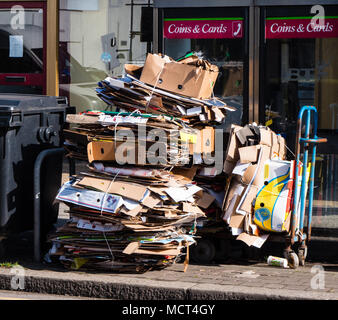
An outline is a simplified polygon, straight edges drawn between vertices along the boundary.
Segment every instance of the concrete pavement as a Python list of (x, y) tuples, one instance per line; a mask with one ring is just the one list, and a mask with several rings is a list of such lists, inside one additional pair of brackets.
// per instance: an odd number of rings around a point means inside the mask
[[(244, 300), (261, 299), (265, 300), (294, 299), (338, 300), (338, 265), (323, 265), (316, 267), (312, 264), (294, 270), (268, 266), (264, 263), (254, 263), (245, 265), (231, 264), (225, 264), (209, 266), (195, 265), (190, 265), (187, 272), (183, 273), (183, 264), (177, 264), (161, 271), (152, 271), (142, 274), (123, 274), (101, 273), (78, 271), (70, 271), (54, 266), (30, 263), (24, 263), (24, 291), (47, 294), (77, 296), (96, 298), (136, 300), (166, 300), (170, 299), (181, 300)], [(0, 290), (11, 290), (11, 282), (14, 276), (10, 269), (0, 268)]]
[[(197, 265), (190, 264), (187, 271), (183, 272), (184, 267), (181, 262), (161, 271), (152, 271), (142, 274), (125, 274), (104, 273), (88, 271), (70, 271), (57, 264), (33, 263), (33, 235), (31, 231), (7, 240), (7, 247), (4, 257), (0, 262), (18, 262), (23, 268), (24, 292), (39, 293), (65, 296), (133, 300), (226, 300), (244, 300), (261, 299), (265, 300), (292, 299), (338, 300), (338, 278), (337, 239), (322, 241), (318, 240), (312, 241), (306, 266), (295, 269), (284, 269), (267, 265), (266, 260), (267, 255), (271, 254), (281, 256), (282, 246), (273, 246), (256, 255), (243, 258), (243, 246), (239, 240), (227, 258), (217, 264), (209, 265)], [(0, 267), (0, 290), (12, 290), (13, 278), (18, 275), (9, 268)], [(68, 215), (64, 212), (65, 206), (61, 206), (60, 211), (58, 225), (62, 224), (68, 219)]]

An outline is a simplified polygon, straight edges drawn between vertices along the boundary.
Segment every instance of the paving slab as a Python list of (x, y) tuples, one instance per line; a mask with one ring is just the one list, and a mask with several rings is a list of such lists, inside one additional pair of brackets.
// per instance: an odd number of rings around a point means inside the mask
[[(115, 299), (134, 300), (191, 300), (195, 299), (202, 300), (233, 300), (262, 299), (266, 300), (293, 299), (338, 300), (338, 271), (332, 271), (333, 264), (329, 272), (324, 270), (322, 275), (323, 287), (319, 287), (318, 275), (311, 272), (314, 265), (310, 264), (298, 269), (284, 269), (268, 266), (262, 263), (255, 263), (246, 266), (226, 264), (212, 266), (190, 265), (184, 274), (183, 269), (183, 264), (177, 264), (161, 271), (149, 272), (142, 274), (116, 274), (78, 271), (69, 271), (62, 267), (30, 263), (25, 263), (24, 268), (24, 291), (49, 294)], [(14, 276), (13, 271), (7, 268), (0, 268), (0, 290), (11, 290), (11, 282)], [(214, 279), (209, 276), (215, 272), (222, 276)]]

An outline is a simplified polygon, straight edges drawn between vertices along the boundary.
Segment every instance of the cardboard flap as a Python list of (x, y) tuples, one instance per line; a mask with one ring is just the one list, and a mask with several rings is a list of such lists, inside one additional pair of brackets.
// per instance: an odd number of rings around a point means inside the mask
[(236, 213), (230, 217), (230, 221), (229, 225), (230, 227), (243, 229), (243, 227), (245, 216), (240, 214), (236, 214)]
[(142, 201), (142, 205), (143, 205), (149, 208), (152, 208), (159, 204), (161, 201), (160, 199), (155, 196), (151, 194)]
[(277, 136), (275, 132), (271, 131), (271, 138), (272, 144), (271, 149), (270, 158), (278, 157), (279, 147), (278, 140)]
[(126, 73), (131, 75), (137, 78), (139, 78), (141, 74), (143, 67), (141, 66), (130, 64), (125, 64), (124, 66)]
[(252, 203), (255, 198), (256, 198), (259, 188), (253, 185), (252, 184), (248, 192), (244, 201), (239, 209), (244, 211), (248, 213), (250, 213), (252, 210)]
[(204, 212), (197, 206), (195, 206), (190, 203), (188, 203), (184, 202), (183, 205), (183, 209), (181, 209), (185, 212), (189, 213), (193, 213), (201, 215), (204, 215)]
[(232, 125), (231, 129), (230, 136), (227, 148), (226, 155), (226, 160), (232, 162), (237, 162), (239, 158), (239, 154), (238, 150), (239, 144), (238, 140), (236, 136), (236, 132), (240, 130), (242, 128), (241, 126), (233, 125)]
[(207, 209), (213, 202), (215, 199), (215, 197), (211, 195), (207, 192), (203, 192), (202, 197), (197, 201), (197, 205), (203, 208), (203, 209)]
[(132, 242), (128, 244), (128, 245), (123, 251), (124, 254), (128, 254), (129, 255), (135, 253), (135, 251), (139, 248), (140, 244), (139, 242)]
[(88, 144), (87, 149), (88, 159), (90, 163), (96, 160), (103, 161), (111, 161), (115, 160), (115, 150), (114, 143), (110, 142), (97, 141), (93, 141)]
[(144, 197), (147, 190), (147, 187), (140, 185), (124, 182), (117, 181), (113, 182), (110, 180), (96, 178), (90, 177), (84, 177), (78, 184), (82, 186), (93, 188), (107, 193), (120, 195), (120, 196), (131, 199), (137, 201), (141, 201)]
[(260, 133), (260, 144), (266, 145), (270, 147), (272, 145), (271, 132), (269, 129), (261, 128), (259, 129)]
[(255, 145), (253, 146), (243, 147), (239, 148), (239, 152), (240, 160), (241, 163), (250, 163), (257, 162), (258, 158), (259, 150), (260, 146), (259, 145)]

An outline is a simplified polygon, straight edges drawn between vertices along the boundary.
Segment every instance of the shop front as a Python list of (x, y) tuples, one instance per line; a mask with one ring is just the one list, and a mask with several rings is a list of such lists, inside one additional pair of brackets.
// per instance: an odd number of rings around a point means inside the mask
[(319, 118), (319, 136), (328, 138), (328, 143), (319, 146), (317, 150), (316, 175), (314, 195), (313, 220), (312, 226), (315, 234), (328, 234), (338, 229), (338, 199), (337, 194), (338, 146), (337, 142), (338, 134), (338, 93), (337, 89), (338, 77), (338, 2), (330, 1), (265, 1), (209, 1), (207, 7), (203, 1), (176, 1), (154, 0), (154, 51), (162, 52), (177, 59), (190, 51), (194, 51), (218, 66), (221, 72), (215, 87), (214, 94), (229, 104), (237, 107), (237, 113), (228, 118), (224, 130), (228, 130), (231, 123), (244, 124), (254, 122), (268, 126), (285, 137), (288, 144), (290, 157), (294, 151), (297, 116), (300, 108), (305, 105), (313, 105), (317, 107)]
[(294, 150), (296, 119), (300, 106), (313, 105), (317, 107), (319, 115), (319, 136), (328, 138), (328, 143), (319, 146), (317, 153), (313, 228), (314, 232), (322, 230), (338, 230), (338, 199), (337, 195), (338, 165), (338, 86), (338, 1), (326, 0), (300, 0), (296, 1), (253, 0), (133, 0), (64, 0), (12, 1), (0, 0), (0, 92), (31, 93), (66, 96), (78, 112), (90, 109), (101, 109), (107, 107), (96, 95), (97, 82), (108, 76), (123, 76), (125, 62), (143, 66), (148, 52), (165, 53), (176, 60), (192, 50), (219, 67), (220, 74), (214, 88), (214, 94), (238, 110), (229, 115), (223, 127), (226, 132), (232, 123), (244, 125), (253, 122), (265, 125), (286, 137), (291, 157)]

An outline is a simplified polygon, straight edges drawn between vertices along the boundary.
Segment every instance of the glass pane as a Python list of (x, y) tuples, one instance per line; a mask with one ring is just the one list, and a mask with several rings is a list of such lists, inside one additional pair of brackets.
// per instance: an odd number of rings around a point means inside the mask
[(7, 9), (0, 8), (0, 93), (15, 93), (42, 94), (45, 85), (44, 76), (43, 32), (43, 9), (22, 8), (24, 7), (17, 5)]
[(243, 102), (244, 66), (245, 56), (244, 17), (244, 10), (231, 8), (192, 8), (186, 9), (180, 8), (179, 10), (169, 9), (165, 10), (163, 33), (164, 35), (164, 52), (175, 60), (192, 51), (202, 58), (207, 60), (219, 68), (219, 76), (214, 87), (214, 95), (227, 103), (236, 107), (237, 111), (228, 114), (225, 126), (226, 130), (230, 128), (231, 123), (241, 124), (243, 112)]
[(291, 150), (295, 150), (295, 136), (297, 125), (297, 118), (301, 107), (305, 105), (314, 105), (318, 111), (318, 136), (328, 137), (329, 143), (318, 146), (317, 153), (313, 212), (313, 227), (335, 228), (338, 226), (337, 211), (338, 207), (337, 188), (337, 164), (338, 94), (337, 86), (338, 82), (338, 6), (327, 6), (324, 11), (331, 13), (325, 17), (323, 28), (314, 27), (310, 13), (311, 7), (298, 7), (296, 11), (284, 8), (267, 8), (265, 22), (265, 45), (264, 60), (269, 63), (264, 63), (264, 102), (262, 106), (261, 121), (285, 137)]
[(66, 1), (60, 0), (60, 34), (59, 57), (59, 72), (60, 94), (69, 98), (71, 105), (77, 107), (77, 113), (90, 109), (103, 110), (108, 106), (100, 99), (96, 95), (97, 82), (109, 76), (121, 76), (124, 72), (124, 63), (143, 65), (146, 58), (148, 47), (148, 42), (141, 42), (140, 33), (141, 12), (142, 8), (152, 4), (152, 1), (106, 0), (100, 0)]
[[(11, 9), (0, 9), (0, 56), (1, 62), (0, 73), (43, 73), (43, 9), (26, 9), (22, 12), (18, 11), (11, 12)], [(22, 14), (24, 24), (20, 26), (20, 14)]]

